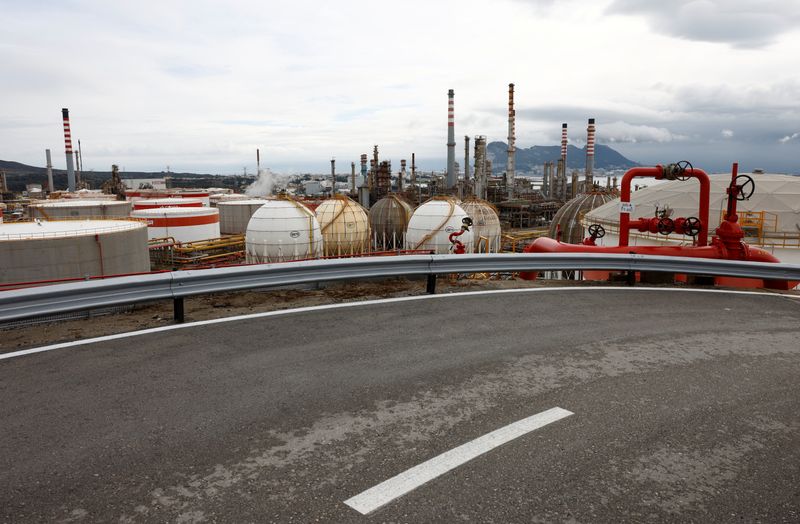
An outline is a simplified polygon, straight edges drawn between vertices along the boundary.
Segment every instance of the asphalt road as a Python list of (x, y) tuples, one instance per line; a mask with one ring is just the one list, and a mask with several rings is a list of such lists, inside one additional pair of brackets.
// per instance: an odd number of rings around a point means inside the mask
[[(451, 522), (800, 521), (800, 301), (782, 297), (672, 291), (587, 289), (460, 296), (322, 310), (199, 326), (61, 349), (0, 361), (0, 522)], [(410, 468), (497, 429), (557, 406), (575, 414), (516, 438), (440, 476), (365, 516), (343, 502)]]

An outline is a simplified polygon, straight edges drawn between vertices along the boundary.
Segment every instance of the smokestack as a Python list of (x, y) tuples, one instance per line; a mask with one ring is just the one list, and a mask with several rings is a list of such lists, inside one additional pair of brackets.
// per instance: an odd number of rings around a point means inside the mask
[(590, 117), (588, 121), (587, 134), (586, 157), (586, 162), (585, 181), (586, 191), (591, 191), (593, 186), (593, 173), (595, 149), (595, 119)]
[(561, 158), (564, 164), (564, 170), (567, 166), (567, 145), (568, 141), (567, 128), (567, 123), (563, 123), (562, 126), (561, 151)]
[(355, 180), (356, 175), (355, 162), (351, 162), (351, 194), (354, 194), (356, 191), (356, 178)]
[(401, 193), (403, 192), (403, 181), (405, 177), (406, 173), (406, 161), (405, 159), (401, 159), (401, 169), (399, 174), (398, 183), (398, 192)]
[(373, 157), (371, 167), (372, 165), (372, 172), (370, 178), (370, 182), (369, 187), (371, 189), (377, 185), (377, 173), (379, 166), (378, 145), (374, 145), (373, 152)]
[(257, 174), (260, 174), (260, 151), (257, 147)]
[(335, 184), (336, 184), (335, 169), (335, 158), (330, 159), (331, 165), (331, 174), (332, 178), (331, 195), (332, 196), (336, 193)]
[(465, 176), (464, 177), (465, 182), (469, 180), (470, 174), (470, 156), (469, 152), (470, 142), (470, 137), (466, 134), (464, 138), (465, 144), (465, 153), (464, 172)]
[(362, 179), (361, 182), (361, 186), (368, 186), (367, 177), (368, 177), (367, 170), (367, 154), (362, 154), (360, 159), (361, 165), (361, 175)]
[(508, 199), (514, 199), (515, 179), (515, 120), (514, 97), (514, 84), (509, 82), (508, 117), (508, 140), (506, 177), (507, 183)]
[(450, 89), (448, 92), (448, 131), (447, 154), (447, 187), (452, 188), (456, 186), (457, 180), (457, 175), (455, 172), (455, 145), (454, 122), (454, 90)]
[(487, 168), (488, 164), (486, 157), (486, 137), (481, 135), (475, 137), (474, 145), (475, 149), (474, 154), (475, 167), (474, 171), (475, 185), (475, 196), (479, 198), (486, 199), (486, 193), (488, 178)]
[(48, 185), (48, 189), (51, 194), (54, 190), (51, 155), (50, 149), (46, 149), (46, 162)]
[(68, 180), (68, 191), (74, 192), (76, 188), (76, 183), (73, 159), (73, 154), (69, 116), (69, 112), (68, 108), (62, 108), (62, 113), (65, 142), (65, 149)]
[(416, 189), (416, 170), (415, 157), (415, 153), (412, 153), (411, 174), (411, 183), (412, 189)]

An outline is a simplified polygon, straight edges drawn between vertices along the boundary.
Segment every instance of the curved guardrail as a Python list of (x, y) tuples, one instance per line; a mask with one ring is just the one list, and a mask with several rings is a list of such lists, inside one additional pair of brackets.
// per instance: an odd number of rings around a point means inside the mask
[(428, 291), (434, 292), (435, 275), (453, 273), (577, 270), (648, 271), (779, 280), (800, 281), (800, 265), (627, 254), (546, 253), (540, 254), (420, 255), (317, 260), (159, 273), (53, 285), (0, 292), (0, 322), (68, 312), (170, 299), (175, 300), (176, 320), (183, 321), (183, 297), (221, 292), (340, 280), (350, 280), (398, 276), (428, 276)]

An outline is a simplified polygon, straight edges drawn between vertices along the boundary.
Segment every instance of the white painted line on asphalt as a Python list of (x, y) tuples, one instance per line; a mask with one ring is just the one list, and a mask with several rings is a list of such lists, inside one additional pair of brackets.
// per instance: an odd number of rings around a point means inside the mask
[(348, 506), (365, 515), (406, 494), (432, 480), (463, 464), (504, 444), (535, 430), (574, 414), (558, 406), (501, 428), (446, 452), (401, 473), (345, 501)]
[(685, 292), (749, 295), (777, 297), (794, 297), (791, 295), (759, 292), (707, 289), (663, 288), (610, 286), (594, 287), (573, 286), (569, 287), (525, 288), (475, 291), (401, 297), (322, 305), (257, 313), (171, 325), (55, 344), (0, 354), (0, 360), (8, 359), (66, 348), (162, 332), (244, 320), (351, 307), (357, 307), (421, 300), (440, 299), (512, 293), (583, 291), (616, 291)]

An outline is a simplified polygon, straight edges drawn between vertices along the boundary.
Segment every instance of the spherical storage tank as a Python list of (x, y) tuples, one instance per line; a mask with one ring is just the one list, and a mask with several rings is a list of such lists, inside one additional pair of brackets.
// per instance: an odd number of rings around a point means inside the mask
[(369, 219), (373, 248), (377, 250), (387, 250), (403, 248), (406, 229), (414, 208), (406, 201), (397, 195), (391, 194), (376, 202), (369, 210)]
[(320, 225), (323, 237), (325, 256), (333, 256), (360, 254), (368, 251), (369, 241), (369, 221), (367, 213), (361, 205), (342, 195), (337, 195), (324, 201), (317, 207), (315, 212)]
[(131, 203), (126, 201), (69, 199), (64, 200), (41, 201), (28, 205), (28, 212), (30, 217), (48, 220), (53, 219), (78, 217), (95, 218), (128, 217), (131, 211)]
[(472, 251), (476, 253), (497, 253), (500, 249), (502, 231), (499, 217), (497, 212), (493, 206), (487, 201), (472, 197), (462, 202), (461, 206), (473, 222), (472, 231), (473, 243), (473, 247)]
[[(455, 199), (448, 197), (435, 197), (418, 207), (414, 212), (409, 222), (406, 235), (406, 248), (413, 250), (432, 250), (436, 253), (445, 254), (450, 252), (451, 244), (449, 240), (449, 235), (454, 232), (460, 231), (462, 224), (462, 220), (468, 216), (466, 212)], [(471, 231), (467, 231), (457, 238), (471, 251), (473, 236)]]
[(135, 210), (131, 213), (131, 217), (144, 219), (148, 226), (148, 233), (150, 239), (171, 237), (178, 242), (192, 242), (220, 237), (219, 214), (217, 209), (205, 207), (167, 207)]
[(580, 244), (585, 237), (582, 221), (584, 215), (614, 199), (616, 197), (610, 193), (600, 192), (591, 192), (589, 193), (583, 193), (570, 200), (558, 210), (552, 221), (548, 232), (548, 236), (553, 239), (557, 238), (559, 227), (561, 234), (561, 241), (565, 243)]
[(268, 201), (262, 199), (251, 199), (241, 200), (219, 201), (216, 206), (219, 211), (220, 217), (220, 230), (222, 234), (231, 234), (240, 235), (245, 234), (249, 222), (254, 213)]
[(121, 220), (81, 220), (21, 222), (0, 224), (0, 282), (24, 282), (93, 276), (148, 272), (150, 268), (146, 224), (138, 221)]
[(266, 263), (315, 258), (321, 256), (323, 243), (320, 225), (314, 213), (301, 203), (288, 198), (266, 200), (255, 212), (247, 225), (246, 236), (246, 259), (248, 263)]
[(133, 202), (133, 210), (173, 207), (203, 207), (203, 202), (201, 199), (179, 198), (173, 197), (169, 198), (139, 199)]

